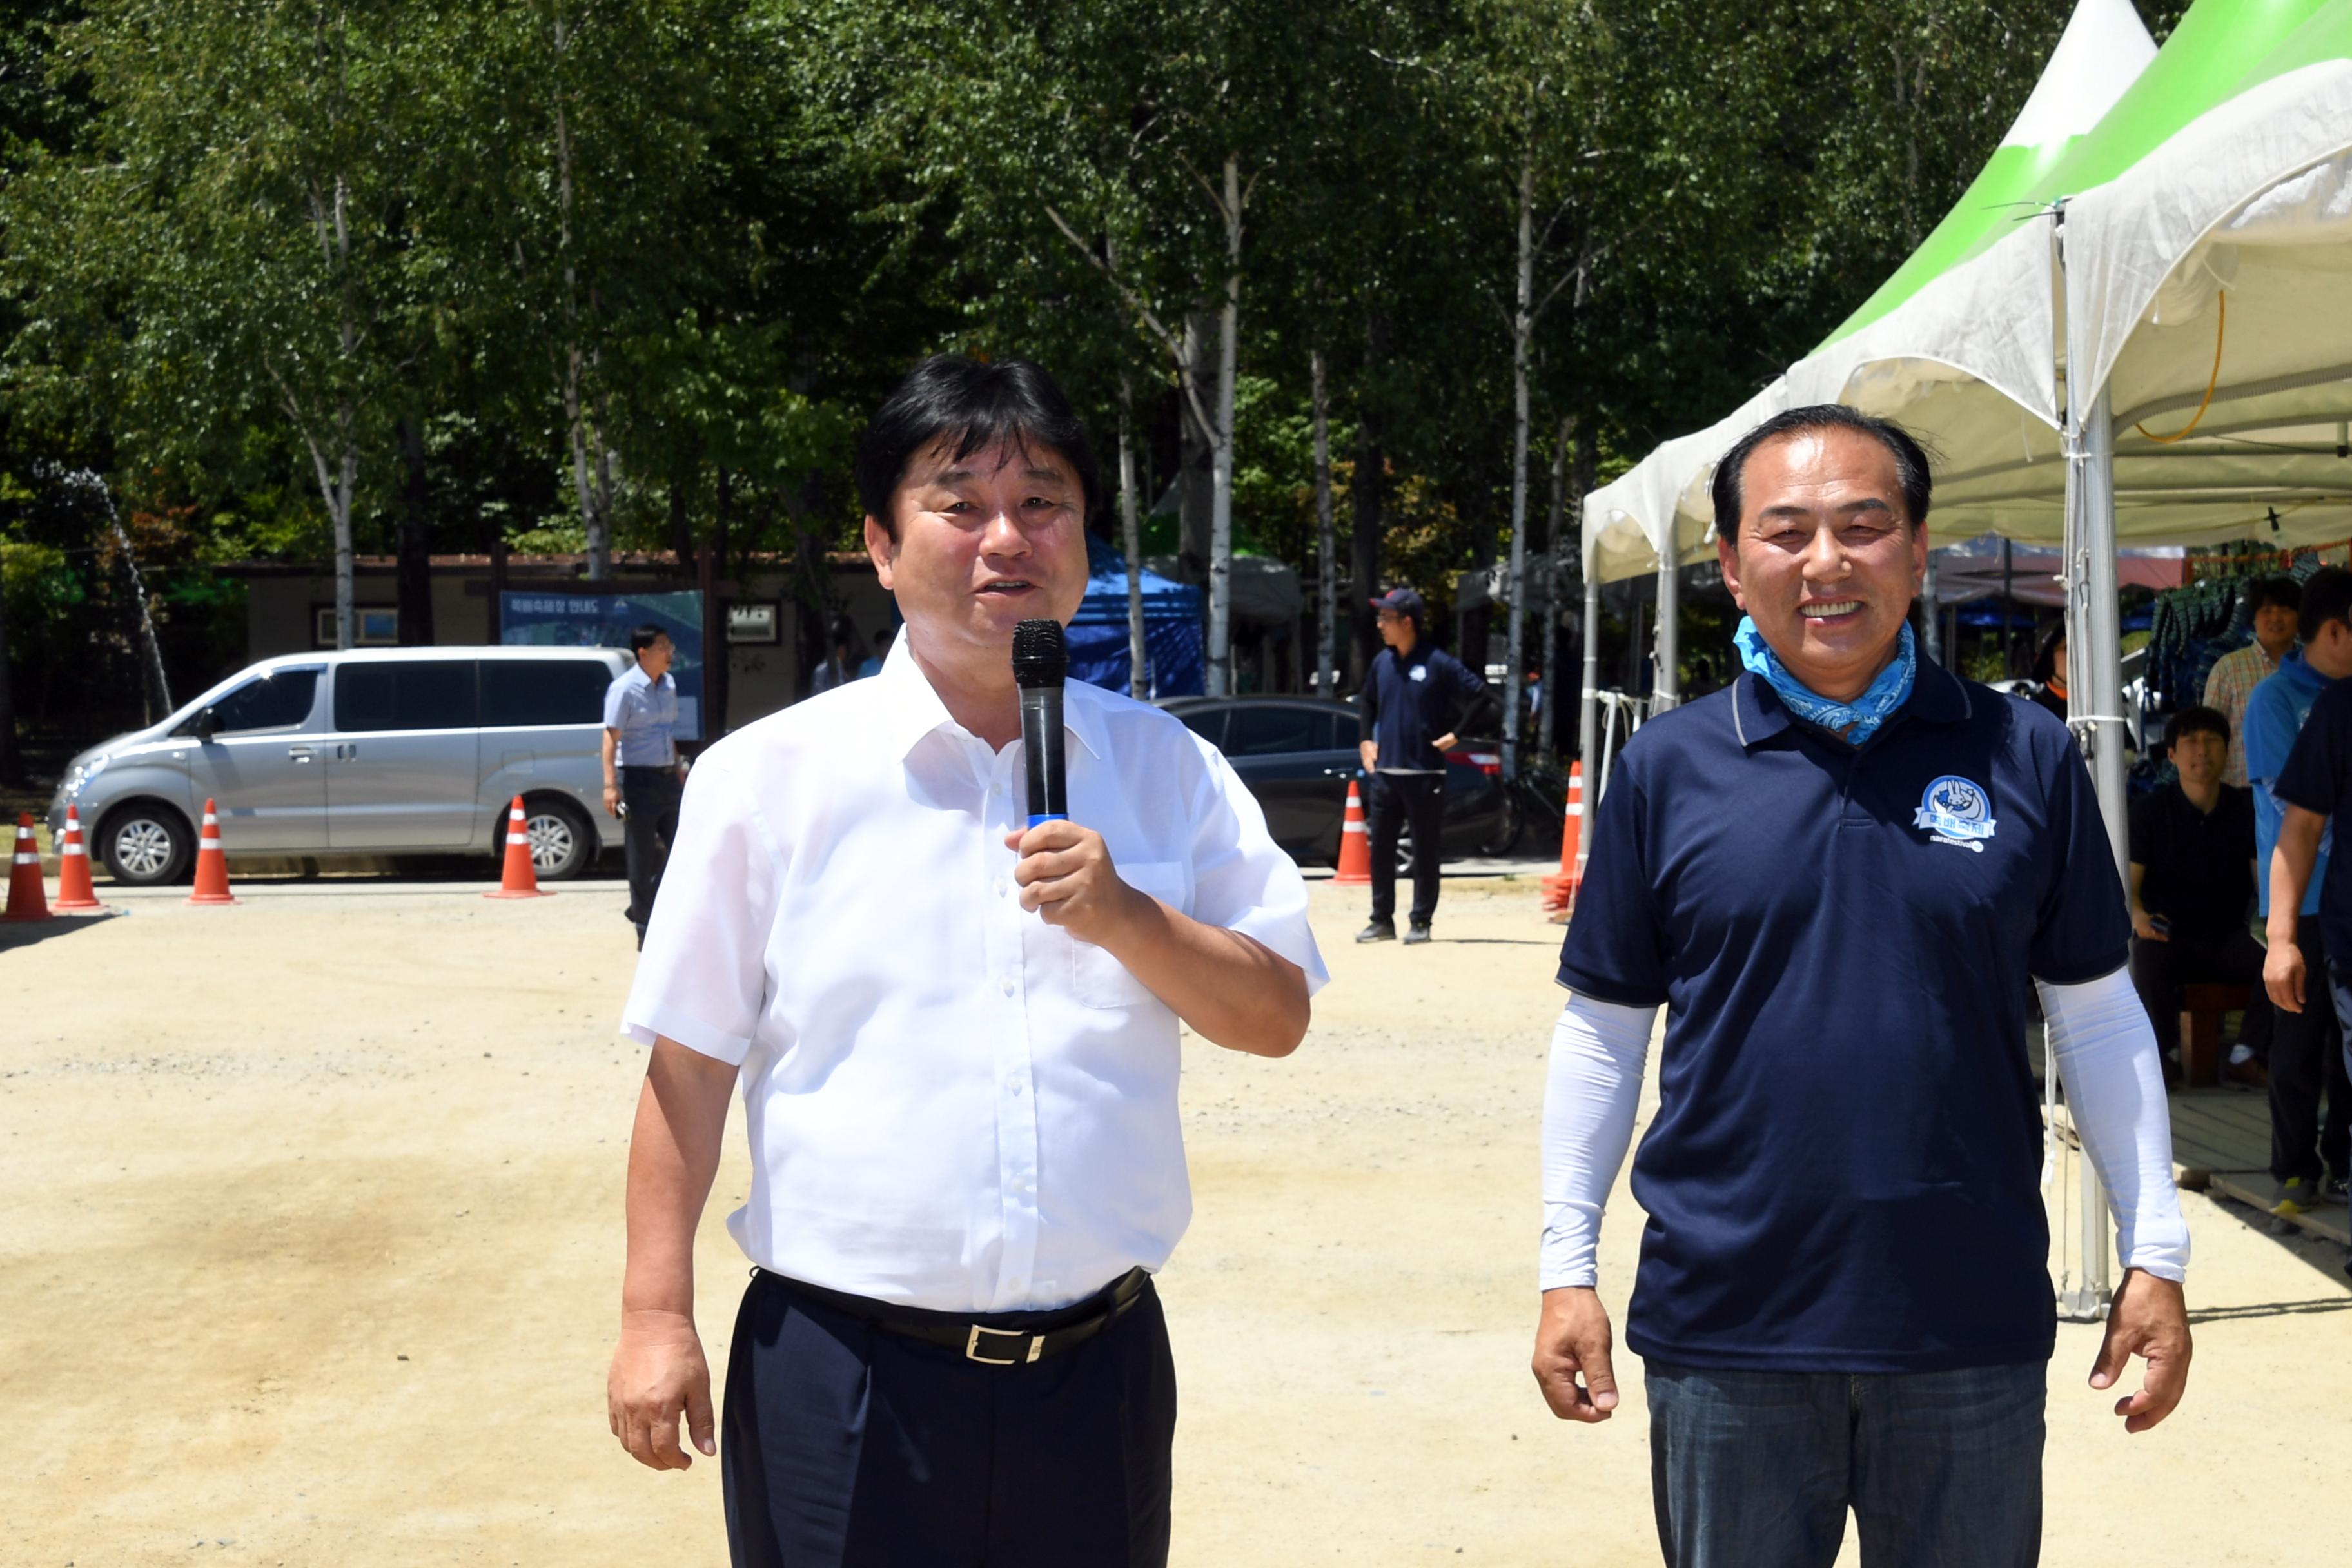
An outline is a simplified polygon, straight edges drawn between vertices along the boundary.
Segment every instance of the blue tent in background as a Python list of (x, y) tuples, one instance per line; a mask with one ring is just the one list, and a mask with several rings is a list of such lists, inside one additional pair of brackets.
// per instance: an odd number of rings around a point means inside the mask
[[(1071, 678), (1123, 692), (1128, 691), (1130, 673), (1127, 570), (1124, 557), (1105, 541), (1088, 535), (1089, 582), (1086, 595), (1066, 635)], [(1141, 574), (1146, 645), (1151, 674), (1150, 697), (1197, 695), (1204, 689), (1204, 642), (1202, 623), (1202, 590), (1145, 571)]]

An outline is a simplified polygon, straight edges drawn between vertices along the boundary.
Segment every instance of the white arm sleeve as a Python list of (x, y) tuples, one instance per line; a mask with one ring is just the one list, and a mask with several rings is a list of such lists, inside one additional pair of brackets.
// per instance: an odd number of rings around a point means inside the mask
[(2064, 986), (2036, 981), (2046, 1021), (2050, 1058), (2057, 1065), (2080, 1142), (2109, 1192), (2123, 1266), (2178, 1282), (2183, 1280), (2191, 1246), (2174, 1177), (2168, 1112), (2152, 1027), (2125, 969), (2098, 980)]
[(1539, 1289), (1597, 1284), (1596, 1247), (1604, 1205), (1631, 1142), (1648, 1046), (1656, 1009), (1611, 1004), (1580, 994), (1571, 996), (1555, 1026), (1543, 1120), (1542, 1175), (1545, 1223), (1539, 1259)]

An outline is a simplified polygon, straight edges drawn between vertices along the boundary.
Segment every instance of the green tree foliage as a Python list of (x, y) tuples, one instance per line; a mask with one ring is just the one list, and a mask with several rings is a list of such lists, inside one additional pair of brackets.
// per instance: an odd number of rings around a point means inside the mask
[[(92, 691), (137, 684), (109, 495), (152, 578), (181, 686), (236, 659), (236, 605), (205, 567), (233, 559), (397, 556), (408, 636), (429, 550), (577, 549), (594, 576), (631, 550), (737, 575), (755, 552), (784, 555), (810, 609), (827, 607), (826, 552), (857, 538), (846, 458), (865, 412), (915, 358), (945, 348), (1038, 358), (1064, 378), (1141, 514), (1175, 483), (1174, 552), (1222, 591), (1232, 549), (1261, 549), (1332, 584), (1341, 674), (1360, 673), (1370, 626), (1346, 605), (1399, 580), (1451, 606), (1456, 574), (1518, 559), (1525, 637), (1566, 493), (1735, 404), (1816, 342), (1888, 273), (1967, 183), (2027, 92), (2071, 8), (2062, 0), (1771, 0), (1718, 8), (1670, 0), (10, 0), (0, 7), (0, 657), (35, 731), (115, 717)], [(1486, 610), (1463, 611), (1452, 633), (1485, 652)], [(2143, 6), (2160, 38), (2180, 6)]]

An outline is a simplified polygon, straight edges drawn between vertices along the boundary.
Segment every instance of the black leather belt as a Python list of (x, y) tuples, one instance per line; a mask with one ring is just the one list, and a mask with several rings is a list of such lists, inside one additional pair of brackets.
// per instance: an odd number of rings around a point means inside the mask
[(1151, 1281), (1149, 1272), (1139, 1266), (1093, 1296), (1040, 1321), (1017, 1328), (998, 1328), (946, 1314), (904, 1308), (819, 1287), (754, 1268), (753, 1277), (765, 1276), (788, 1290), (890, 1333), (958, 1351), (967, 1359), (982, 1365), (1011, 1367), (1034, 1363), (1072, 1349), (1104, 1331), (1141, 1300)]

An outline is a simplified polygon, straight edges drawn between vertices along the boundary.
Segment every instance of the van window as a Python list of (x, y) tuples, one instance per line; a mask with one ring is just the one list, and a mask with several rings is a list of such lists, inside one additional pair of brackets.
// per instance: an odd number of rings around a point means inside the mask
[(485, 660), (480, 664), (481, 724), (485, 727), (518, 726), (590, 725), (602, 723), (605, 694), (614, 679), (611, 669), (600, 660), (572, 659)]
[(220, 721), (220, 733), (289, 727), (307, 721), (312, 708), (319, 671), (314, 668), (278, 670), (245, 684), (211, 705)]
[(335, 729), (344, 732), (470, 728), (476, 726), (476, 660), (345, 662), (337, 668), (334, 682)]

